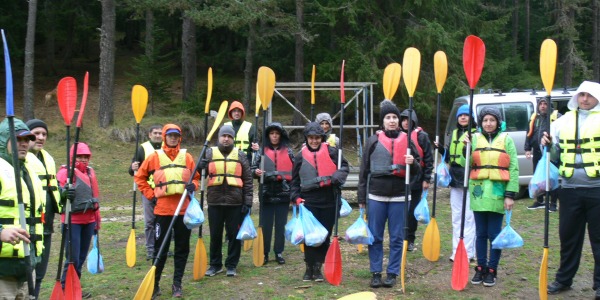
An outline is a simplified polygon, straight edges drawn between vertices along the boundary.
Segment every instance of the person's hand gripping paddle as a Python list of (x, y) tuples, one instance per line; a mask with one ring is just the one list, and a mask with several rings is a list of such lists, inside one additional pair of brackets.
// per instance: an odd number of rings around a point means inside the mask
[[(434, 165), (434, 170), (433, 203), (430, 222), (426, 228), (423, 240), (423, 254), (426, 259), (430, 261), (438, 261), (440, 254), (440, 235), (438, 225), (435, 217), (437, 192), (437, 185), (438, 175), (436, 171), (436, 167), (438, 163), (438, 147), (436, 147), (434, 156), (435, 160)], [(439, 144), (439, 127), (441, 111), (441, 93), (447, 77), (447, 57), (443, 51), (437, 51), (434, 56), (434, 69), (437, 91), (436, 120), (436, 144)]]
[[(186, 190), (184, 190), (176, 208), (175, 212), (166, 232), (168, 233), (161, 244), (159, 250), (151, 268), (145, 276), (134, 297), (134, 300), (150, 300), (152, 296), (154, 289), (156, 266), (160, 257), (165, 249), (166, 242), (171, 238), (170, 236), (174, 223), (178, 217), (185, 199), (188, 195)], [(219, 126), (227, 112), (228, 103), (227, 101), (223, 101), (220, 106), (218, 114), (208, 135), (207, 136), (204, 144), (191, 176), (187, 183), (188, 184), (192, 183), (194, 176), (198, 170), (212, 136)]]
[[(136, 122), (136, 139), (134, 160), (136, 160), (138, 156), (139, 137), (140, 123), (146, 111), (148, 100), (148, 92), (146, 88), (140, 85), (134, 85), (132, 89), (131, 99), (132, 103), (132, 109)], [(137, 186), (134, 181), (133, 186), (132, 215), (132, 226), (126, 247), (126, 262), (128, 267), (134, 267), (136, 263), (136, 245), (135, 222), (135, 216), (136, 198)]]
[[(547, 119), (548, 128), (545, 128), (546, 132), (550, 133), (550, 118), (552, 111), (551, 93), (555, 76), (557, 57), (557, 45), (552, 39), (547, 39), (542, 42), (540, 57), (540, 72), (543, 83), (547, 93), (546, 100), (548, 104)], [(548, 299), (547, 288), (548, 251), (549, 251), (548, 243), (549, 223), (549, 208), (550, 198), (549, 194), (550, 188), (549, 175), (550, 165), (550, 145), (545, 146), (546, 156), (546, 162), (542, 162), (546, 164), (546, 179), (545, 202), (544, 235), (543, 256), (539, 271), (538, 288), (539, 296), (541, 300)]]
[[(472, 136), (470, 136), (466, 145), (465, 169), (464, 176), (460, 236), (455, 255), (452, 271), (451, 283), (452, 289), (459, 291), (463, 290), (466, 286), (468, 282), (469, 270), (469, 262), (468, 257), (464, 243), (464, 227), (467, 201), (469, 177), (469, 171), (471, 150), (471, 142)], [(463, 63), (464, 71), (470, 87), (469, 116), (473, 116), (473, 106), (474, 90), (481, 75), (485, 58), (485, 46), (482, 40), (478, 36), (471, 35), (466, 38), (464, 43), (463, 54)], [(472, 133), (472, 122), (468, 122), (467, 133)]]

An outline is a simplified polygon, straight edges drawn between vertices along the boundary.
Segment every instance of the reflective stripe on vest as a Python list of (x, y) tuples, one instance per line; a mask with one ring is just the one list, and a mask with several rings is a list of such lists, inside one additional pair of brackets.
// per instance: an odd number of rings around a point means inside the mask
[[(559, 143), (562, 150), (560, 156), (561, 165), (559, 167), (559, 174), (564, 177), (568, 178), (572, 176), (575, 168), (584, 168), (588, 177), (599, 177), (600, 168), (599, 164), (600, 160), (600, 126), (597, 125), (600, 120), (600, 112), (590, 112), (584, 123), (580, 125), (581, 131), (579, 134), (579, 139), (576, 140), (577, 130), (575, 126), (578, 115), (576, 111), (569, 111), (563, 116), (571, 120), (562, 123), (560, 130), (560, 136)], [(577, 154), (581, 155), (581, 163), (575, 163)]]
[(510, 157), (506, 152), (505, 145), (505, 141), (508, 134), (506, 133), (499, 133), (493, 140), (491, 145), (482, 133), (476, 133), (476, 145), (472, 155), (473, 163), (471, 167), (470, 179), (486, 179), (500, 181), (509, 181), (510, 177), (509, 173)]
[[(460, 137), (457, 137), (458, 129), (455, 129), (453, 132), (451, 141), (449, 147), (449, 160), (450, 164), (454, 163), (464, 168), (465, 163), (464, 148), (465, 144), (463, 142), (464, 137), (467, 130), (463, 131)], [(476, 132), (476, 128), (472, 128), (472, 133)]]
[(186, 149), (181, 149), (175, 159), (171, 160), (167, 154), (162, 150), (155, 150), (159, 158), (160, 168), (154, 171), (154, 185), (155, 183), (154, 193), (157, 198), (177, 194), (182, 194), (189, 179), (192, 172), (187, 168), (186, 161)]
[(332, 135), (331, 133), (327, 139), (327, 142), (330, 146), (335, 147), (336, 147), (336, 135), (332, 133)]
[[(249, 138), (250, 130), (251, 129), (252, 123), (245, 121), (243, 121), (238, 130), (235, 137), (234, 142), (235, 147), (239, 149), (239, 150), (246, 151), (250, 144)], [(233, 127), (233, 123), (231, 122), (227, 122), (223, 125), (228, 125)]]
[(331, 185), (331, 177), (337, 169), (335, 162), (333, 162), (329, 154), (329, 151), (327, 143), (321, 143), (319, 150), (314, 152), (310, 151), (307, 146), (304, 146), (301, 151), (303, 160), (299, 172), (301, 183), (300, 182), (301, 191), (308, 191)]
[[(150, 155), (156, 151), (150, 141), (146, 141), (140, 145), (143, 149), (144, 151), (145, 159), (147, 159)], [(151, 188), (154, 188), (153, 174), (150, 174), (147, 181)]]
[(239, 150), (235, 146), (226, 158), (219, 150), (218, 147), (211, 147), (212, 151), (212, 159), (208, 165), (208, 181), (207, 186), (213, 186), (222, 185), (225, 180), (229, 186), (238, 187), (243, 187), (242, 174), (242, 166), (239, 160)]
[(98, 200), (97, 195), (93, 194), (92, 182), (96, 181), (95, 174), (91, 168), (88, 168), (88, 172), (86, 173), (81, 172), (79, 169), (75, 168), (75, 174), (74, 172), (76, 178), (74, 186), (76, 193), (76, 195), (71, 206), (71, 212), (75, 213), (80, 212), (84, 213), (89, 210), (96, 210), (98, 207)]
[(270, 147), (265, 147), (264, 152), (265, 156), (264, 167), (265, 177), (269, 177), (276, 176), (276, 181), (281, 181), (284, 179), (287, 181), (291, 181), (291, 175), (293, 163), (289, 155), (288, 148), (286, 147), (281, 147), (275, 150)]

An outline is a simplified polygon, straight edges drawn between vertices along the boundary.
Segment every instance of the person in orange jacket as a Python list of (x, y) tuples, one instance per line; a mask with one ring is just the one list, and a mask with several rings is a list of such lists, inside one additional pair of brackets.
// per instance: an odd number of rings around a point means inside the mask
[[(184, 149), (180, 149), (182, 134), (181, 128), (173, 124), (167, 124), (161, 129), (164, 143), (161, 149), (157, 150), (145, 159), (134, 177), (140, 191), (154, 205), (156, 241), (156, 246), (166, 243), (165, 248), (169, 248), (171, 239), (170, 232), (165, 232), (173, 219), (175, 212), (184, 191), (191, 195), (198, 187), (199, 173), (194, 173), (195, 165), (193, 157)], [(174, 269), (172, 289), (172, 297), (183, 297), (182, 280), (190, 249), (189, 245), (191, 232), (184, 224), (183, 217), (190, 200), (186, 197), (178, 217), (173, 225), (175, 246), (174, 261)], [(155, 279), (153, 298), (161, 294), (159, 283), (167, 257), (166, 250), (158, 256), (161, 247), (154, 247), (154, 256), (158, 260), (156, 264)], [(152, 188), (147, 181), (151, 174), (156, 187)], [(193, 175), (193, 181), (188, 184), (189, 180)]]

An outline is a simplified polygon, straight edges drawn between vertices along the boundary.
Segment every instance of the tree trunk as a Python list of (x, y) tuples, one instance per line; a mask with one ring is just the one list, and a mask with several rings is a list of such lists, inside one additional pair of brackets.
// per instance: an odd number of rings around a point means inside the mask
[[(146, 9), (145, 14), (145, 38), (144, 45), (145, 53), (146, 57), (150, 60), (154, 58), (154, 38), (153, 34), (154, 26), (154, 15), (152, 9)], [(148, 99), (150, 103), (150, 109), (151, 115), (154, 115), (154, 105), (151, 88), (148, 92)], [(152, 60), (151, 63), (155, 63)]]
[[(563, 74), (564, 86), (568, 87), (573, 85), (572, 81), (573, 79), (573, 75), (574, 63), (576, 54), (576, 50), (574, 42), (574, 37), (568, 35), (564, 35), (565, 37), (564, 48), (565, 46), (565, 54), (563, 66)], [(566, 21), (569, 23), (562, 29), (569, 29), (574, 27), (575, 17), (574, 9), (570, 8), (566, 8), (569, 10), (566, 13)]]
[(593, 0), (593, 38), (592, 52), (593, 70), (593, 78), (597, 83), (600, 79), (600, 0)]
[(190, 18), (183, 16), (182, 35), (182, 65), (183, 87), (182, 101), (189, 101), (194, 94), (197, 75), (196, 70), (196, 29), (195, 25)]
[[(298, 25), (298, 31), (295, 35), (295, 73), (294, 78), (296, 82), (303, 82), (304, 66), (304, 50), (303, 52), (304, 41), (302, 37), (302, 33), (304, 18), (303, 10), (304, 8), (304, 0), (296, 0), (296, 18)], [(303, 91), (295, 91), (295, 101), (294, 106), (300, 111), (302, 111), (304, 99)], [(293, 125), (301, 125), (305, 123), (301, 115), (294, 111)]]
[(254, 47), (255, 27), (255, 23), (249, 23), (249, 31), (247, 39), (247, 46), (245, 59), (244, 80), (244, 95), (243, 104), (246, 109), (247, 113), (246, 115), (248, 116), (252, 110), (256, 110), (256, 108), (249, 104), (254, 102), (249, 101), (251, 97), (252, 93), (252, 89), (255, 87), (252, 83), (253, 73), (253, 51)]
[(114, 116), (113, 89), (114, 91), (114, 72), (115, 50), (115, 32), (116, 18), (114, 0), (101, 0), (102, 12), (102, 21), (100, 37), (100, 62), (99, 85), (99, 101), (98, 120), (100, 128), (105, 128), (112, 124)]
[(513, 45), (512, 46), (513, 53), (513, 57), (517, 57), (518, 52), (518, 48), (519, 26), (519, 0), (513, 0), (513, 10), (512, 23), (513, 27), (512, 32)]
[(25, 51), (25, 61), (23, 83), (23, 118), (26, 120), (32, 119), (36, 116), (34, 116), (34, 62), (35, 36), (36, 20), (37, 8), (37, 0), (29, 0), (27, 28)]
[(527, 63), (529, 59), (530, 43), (530, 0), (525, 0), (525, 16), (524, 35), (525, 33), (524, 42), (524, 54), (523, 59), (525, 63)]

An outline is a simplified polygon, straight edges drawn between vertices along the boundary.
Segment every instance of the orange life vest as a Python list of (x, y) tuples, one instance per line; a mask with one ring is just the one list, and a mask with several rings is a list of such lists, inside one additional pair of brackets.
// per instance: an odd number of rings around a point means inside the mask
[(242, 174), (242, 166), (239, 160), (239, 150), (235, 146), (226, 158), (219, 150), (218, 147), (211, 147), (212, 151), (212, 159), (208, 165), (208, 181), (207, 186), (213, 186), (222, 185), (225, 180), (229, 186), (238, 187), (243, 187)]
[(499, 133), (490, 144), (483, 134), (479, 133), (476, 133), (476, 147), (472, 154), (473, 158), (473, 162), (471, 166), (470, 179), (486, 179), (498, 181), (509, 181), (510, 177), (509, 171), (510, 161), (510, 157), (505, 148), (505, 141), (508, 134), (506, 133)]

